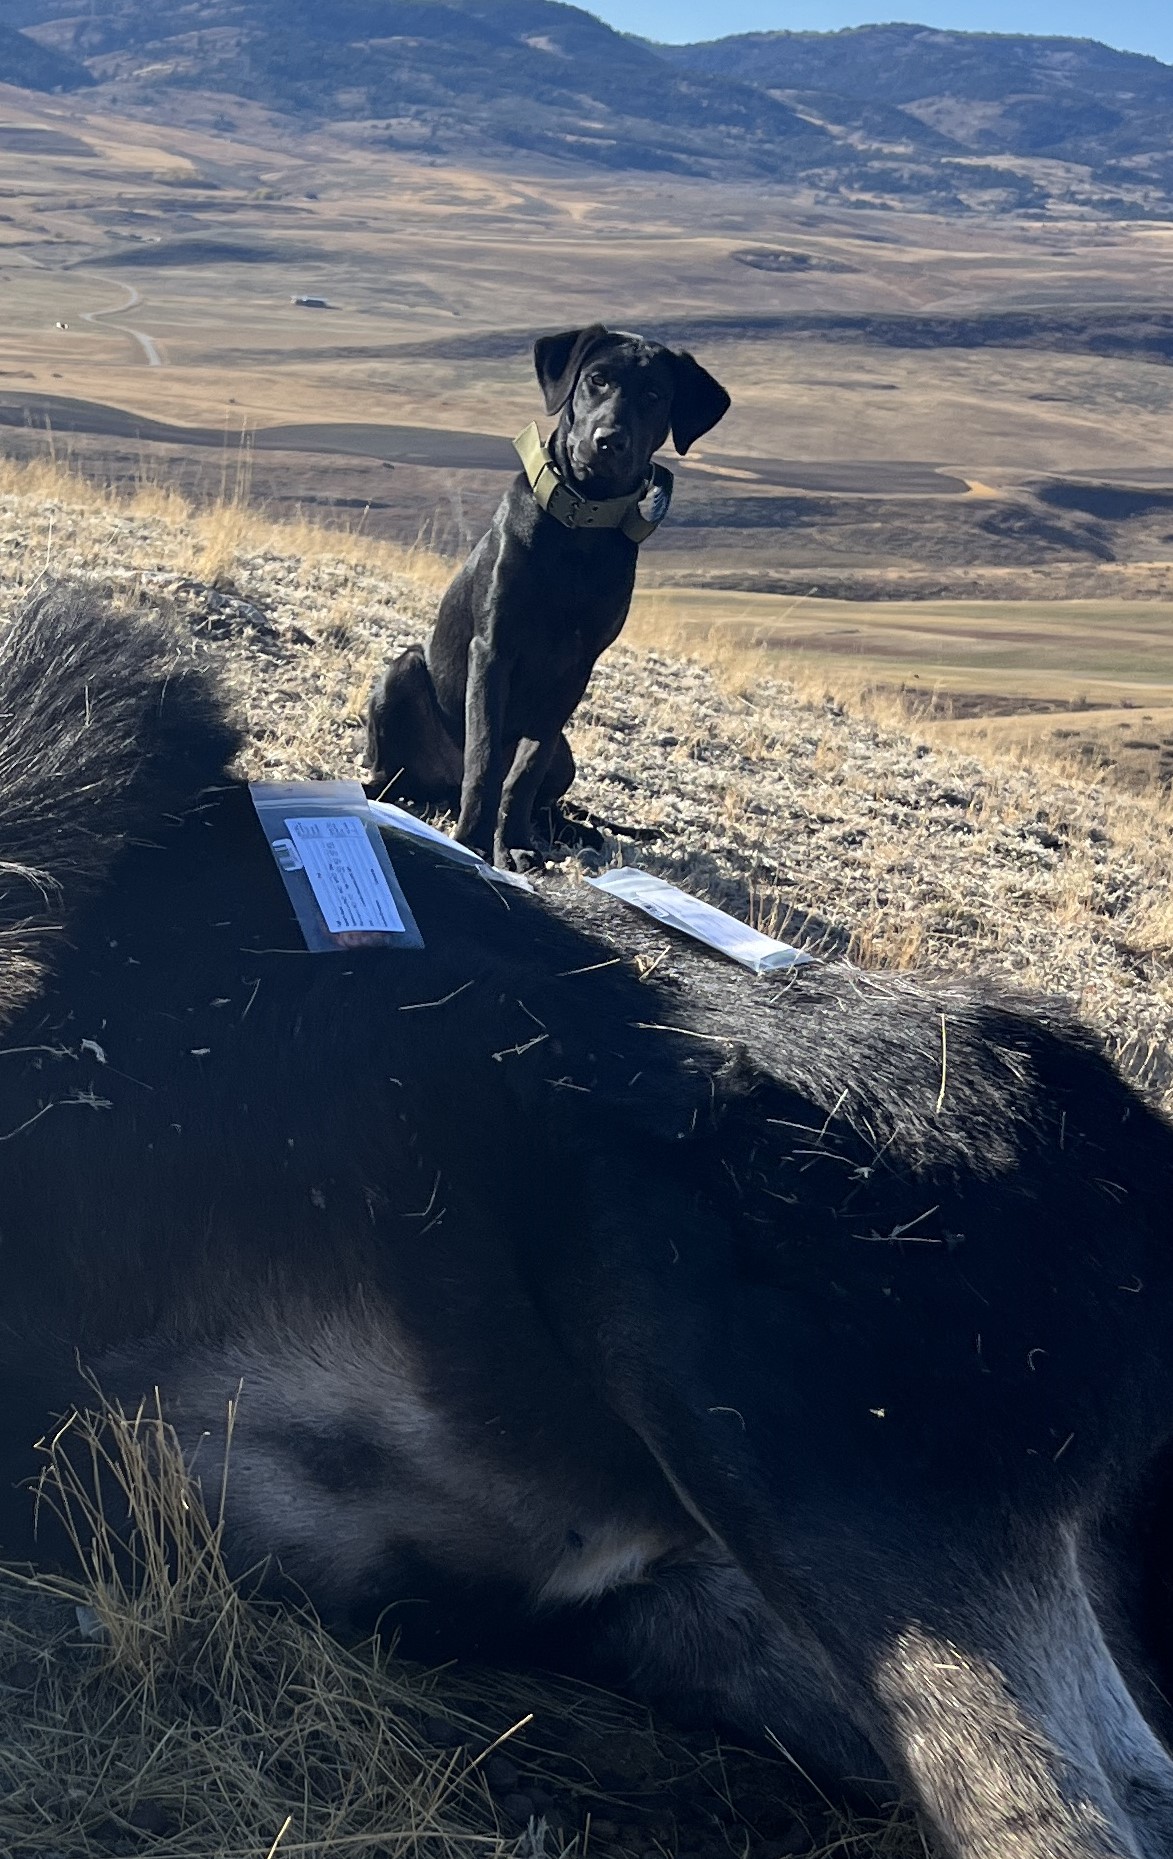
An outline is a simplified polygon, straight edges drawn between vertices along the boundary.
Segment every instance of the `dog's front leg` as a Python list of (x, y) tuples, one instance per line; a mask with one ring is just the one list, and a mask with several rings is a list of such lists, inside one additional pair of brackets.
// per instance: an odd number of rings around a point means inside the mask
[(559, 730), (542, 740), (523, 738), (520, 742), (504, 785), (500, 819), (494, 847), (494, 862), (501, 867), (524, 871), (540, 866), (541, 862), (534, 850), (532, 816), (535, 799), (561, 740)]
[(465, 710), (465, 743), (460, 812), (454, 838), (490, 859), (492, 854), (505, 774), (506, 747), (502, 729), (508, 680), (508, 668), (492, 645), (478, 634), (469, 644)]

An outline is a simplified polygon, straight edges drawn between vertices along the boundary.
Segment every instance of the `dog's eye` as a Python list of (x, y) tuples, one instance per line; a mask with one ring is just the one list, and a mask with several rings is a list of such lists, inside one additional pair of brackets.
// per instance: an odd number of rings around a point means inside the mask
[(601, 390), (607, 387), (608, 383), (606, 376), (598, 372), (594, 372), (588, 376), (588, 386), (593, 390)]
[(658, 404), (663, 397), (659, 391), (648, 388), (644, 390), (643, 397), (644, 403), (650, 406)]

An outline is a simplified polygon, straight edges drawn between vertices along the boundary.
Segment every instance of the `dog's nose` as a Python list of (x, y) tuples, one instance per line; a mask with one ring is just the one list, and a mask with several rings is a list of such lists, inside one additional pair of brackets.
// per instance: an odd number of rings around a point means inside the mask
[(620, 428), (600, 429), (593, 434), (595, 448), (599, 453), (620, 457), (630, 449), (630, 442), (628, 434)]

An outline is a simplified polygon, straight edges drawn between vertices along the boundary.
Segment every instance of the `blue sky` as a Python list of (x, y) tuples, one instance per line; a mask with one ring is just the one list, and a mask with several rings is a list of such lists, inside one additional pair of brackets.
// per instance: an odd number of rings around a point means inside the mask
[(1146, 52), (1173, 64), (1173, 4), (1168, 0), (1030, 0), (897, 0), (902, 10), (891, 12), (853, 0), (578, 0), (613, 26), (653, 38), (681, 42), (752, 30), (801, 29), (824, 30), (894, 18), (965, 30), (1036, 33), (1095, 38), (1121, 49)]

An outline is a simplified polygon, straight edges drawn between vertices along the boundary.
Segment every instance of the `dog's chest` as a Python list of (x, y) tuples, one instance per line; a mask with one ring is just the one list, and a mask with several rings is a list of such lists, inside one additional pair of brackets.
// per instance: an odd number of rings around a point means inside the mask
[(550, 559), (540, 560), (540, 596), (531, 603), (530, 615), (535, 651), (545, 658), (548, 670), (589, 668), (622, 628), (630, 606), (635, 576), (634, 553), (622, 538), (610, 534), (577, 537), (565, 535), (565, 543), (549, 552)]
[(524, 734), (542, 733), (547, 725), (561, 727), (582, 696), (596, 660), (621, 627), (625, 611), (612, 625), (592, 607), (576, 609), (572, 602), (554, 602), (541, 632), (515, 661), (508, 702), (509, 722)]

